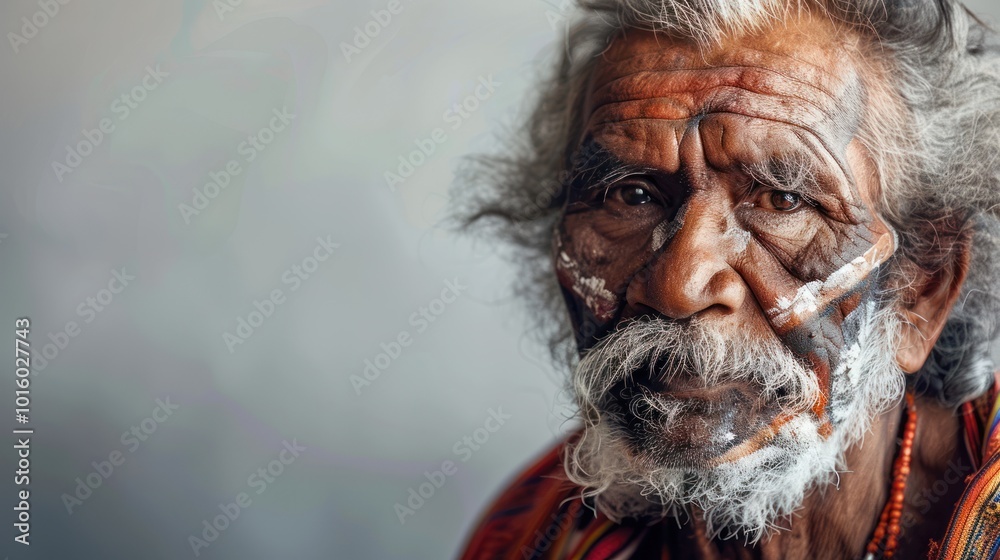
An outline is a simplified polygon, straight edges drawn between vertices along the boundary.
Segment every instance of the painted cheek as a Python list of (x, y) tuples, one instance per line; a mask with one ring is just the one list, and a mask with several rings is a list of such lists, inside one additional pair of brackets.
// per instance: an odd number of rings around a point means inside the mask
[(624, 295), (629, 281), (648, 259), (648, 244), (650, 229), (612, 238), (608, 235), (599, 233), (591, 223), (591, 218), (578, 215), (567, 215), (557, 227), (553, 237), (552, 257), (555, 271), (577, 331), (578, 342), (584, 347), (612, 327), (612, 322), (619, 314), (625, 302)]
[(614, 293), (613, 275), (609, 274), (613, 268), (602, 250), (603, 243), (596, 239), (589, 240), (593, 235), (582, 234), (574, 236), (566, 233), (561, 225), (555, 233), (553, 247), (553, 258), (558, 281), (563, 288), (583, 311), (587, 311), (599, 325), (611, 321), (621, 304), (621, 298)]
[(816, 316), (819, 311), (826, 309), (852, 292), (879, 265), (887, 260), (894, 253), (895, 243), (892, 233), (883, 233), (875, 243), (861, 255), (839, 268), (824, 279), (811, 281), (800, 287), (793, 294), (777, 295), (773, 306), (766, 311), (768, 319), (779, 333), (787, 327), (794, 328)]
[[(832, 406), (843, 407), (845, 403), (835, 403), (831, 397), (834, 382), (841, 384), (846, 382), (840, 379), (853, 367), (850, 357), (858, 340), (858, 325), (863, 322), (861, 315), (872, 309), (869, 305), (878, 297), (878, 267), (890, 258), (896, 248), (895, 235), (885, 230), (865, 252), (822, 279), (806, 283), (793, 290), (775, 290), (768, 300), (761, 300), (762, 304), (771, 304), (765, 313), (775, 332), (792, 353), (805, 360), (816, 375), (821, 393), (812, 410), (821, 422), (821, 434), (828, 435), (831, 429), (830, 416), (842, 420)], [(839, 379), (832, 379), (835, 373)]]
[(582, 269), (579, 263), (564, 250), (559, 249), (555, 258), (557, 277), (561, 286), (573, 294), (594, 317), (598, 322), (602, 323), (612, 320), (620, 304), (620, 298), (608, 289), (608, 283), (606, 279)]
[(856, 395), (854, 391), (858, 384), (856, 360), (857, 356), (860, 331), (878, 296), (878, 272), (874, 272), (857, 283), (854, 287), (843, 294), (843, 299), (829, 303), (808, 317), (803, 317), (799, 324), (785, 331), (781, 338), (794, 354), (804, 359), (816, 376), (820, 392), (811, 409), (820, 423), (820, 434), (826, 436), (831, 433), (833, 425), (843, 421)]

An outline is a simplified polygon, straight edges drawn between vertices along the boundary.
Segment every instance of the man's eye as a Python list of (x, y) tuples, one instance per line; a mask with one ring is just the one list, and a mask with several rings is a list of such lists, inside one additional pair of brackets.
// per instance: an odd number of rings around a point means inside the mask
[(639, 211), (639, 206), (643, 207), (642, 212), (650, 212), (652, 207), (670, 207), (672, 201), (671, 197), (665, 195), (648, 179), (641, 177), (632, 177), (604, 187), (589, 188), (579, 194), (577, 201), (572, 201), (567, 208), (568, 211), (580, 211), (593, 210), (602, 208), (609, 211)]
[(621, 199), (627, 204), (633, 206), (649, 203), (654, 201), (654, 200), (649, 190), (641, 186), (633, 185), (628, 185), (619, 188)]
[(788, 212), (796, 210), (802, 206), (803, 202), (800, 195), (792, 192), (772, 190), (764, 194), (762, 201), (765, 208), (782, 212)]

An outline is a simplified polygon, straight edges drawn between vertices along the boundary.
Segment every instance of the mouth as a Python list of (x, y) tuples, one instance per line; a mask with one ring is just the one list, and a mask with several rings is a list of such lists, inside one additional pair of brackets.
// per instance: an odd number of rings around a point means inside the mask
[(601, 405), (613, 424), (627, 436), (634, 458), (643, 461), (654, 461), (660, 465), (674, 467), (702, 468), (737, 458), (753, 451), (766, 443), (774, 433), (782, 414), (781, 408), (775, 403), (766, 402), (759, 387), (747, 381), (733, 381), (706, 386), (703, 379), (689, 374), (675, 375), (665, 382), (650, 376), (648, 369), (638, 371), (631, 377), (620, 382), (611, 388)]

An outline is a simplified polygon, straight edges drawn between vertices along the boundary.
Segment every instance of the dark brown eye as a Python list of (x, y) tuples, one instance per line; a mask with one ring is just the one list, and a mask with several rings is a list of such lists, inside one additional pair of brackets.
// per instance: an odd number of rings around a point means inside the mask
[(767, 197), (769, 204), (774, 210), (787, 212), (798, 209), (802, 203), (801, 197), (797, 194), (786, 191), (771, 191)]
[(640, 186), (625, 186), (621, 188), (620, 193), (623, 201), (627, 204), (633, 206), (649, 203), (653, 201), (653, 198), (648, 190)]

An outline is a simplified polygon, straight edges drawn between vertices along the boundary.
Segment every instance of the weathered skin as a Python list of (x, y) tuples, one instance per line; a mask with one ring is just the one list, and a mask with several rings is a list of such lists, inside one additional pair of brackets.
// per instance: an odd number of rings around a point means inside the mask
[[(849, 320), (863, 302), (878, 299), (882, 285), (878, 269), (895, 251), (895, 235), (872, 210), (878, 173), (856, 136), (864, 104), (873, 102), (866, 93), (851, 37), (825, 21), (808, 19), (750, 37), (744, 35), (704, 52), (684, 41), (635, 30), (616, 40), (603, 56), (587, 93), (585, 128), (577, 148), (596, 152), (575, 175), (553, 249), (557, 272), (583, 349), (624, 320), (650, 314), (681, 321), (694, 317), (731, 329), (749, 330), (761, 338), (775, 337), (810, 365), (824, 393), (811, 410), (827, 435), (836, 423), (837, 391), (850, 392), (845, 374), (836, 375), (845, 350), (856, 341)], [(876, 419), (863, 447), (848, 450), (849, 473), (842, 476), (839, 489), (811, 495), (790, 528), (749, 549), (739, 541), (700, 542), (695, 527), (688, 524), (676, 540), (692, 557), (839, 558), (860, 556), (886, 499), (901, 412), (898, 408)], [(919, 398), (920, 417), (904, 516), (917, 513), (913, 498), (943, 476), (950, 460), (959, 458), (959, 423), (951, 412)], [(784, 420), (767, 407), (740, 409), (738, 437), (724, 450), (706, 445), (697, 459), (709, 464), (736, 459), (761, 447)], [(928, 538), (940, 536), (962, 485), (953, 485), (935, 506), (904, 532), (897, 558), (916, 558), (925, 550)], [(787, 210), (779, 207), (789, 186), (759, 184), (746, 169), (778, 161), (809, 172), (801, 206)], [(708, 416), (684, 420), (659, 438), (689, 446), (691, 427), (714, 420)], [(684, 383), (666, 388), (725, 406), (727, 393)], [(620, 165), (631, 171), (602, 182), (602, 171)]]

